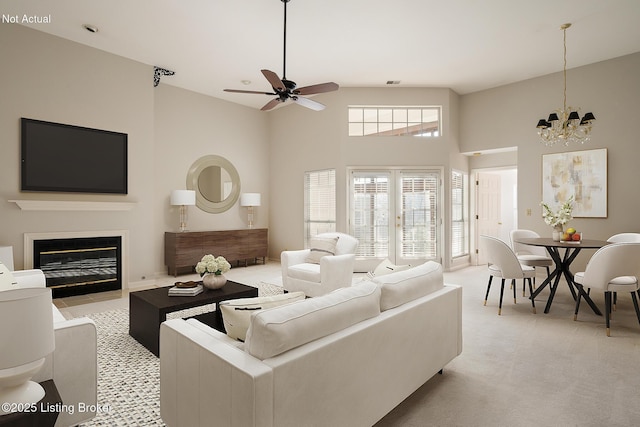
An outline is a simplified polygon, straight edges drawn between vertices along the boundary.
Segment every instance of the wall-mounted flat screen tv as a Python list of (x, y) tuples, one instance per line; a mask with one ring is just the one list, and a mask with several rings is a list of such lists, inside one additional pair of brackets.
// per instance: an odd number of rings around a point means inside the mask
[(21, 123), (21, 191), (57, 192), (100, 193), (127, 194), (128, 175), (127, 164), (127, 150), (128, 134), (115, 132), (22, 118)]

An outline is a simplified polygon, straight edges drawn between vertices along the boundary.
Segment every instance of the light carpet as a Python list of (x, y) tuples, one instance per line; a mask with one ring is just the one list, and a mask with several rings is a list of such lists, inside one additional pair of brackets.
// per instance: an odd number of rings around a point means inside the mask
[[(120, 309), (86, 315), (95, 322), (97, 331), (98, 361), (98, 384), (97, 397), (99, 406), (109, 405), (110, 410), (96, 415), (92, 420), (81, 425), (86, 426), (164, 426), (160, 416), (160, 384), (159, 359), (129, 335), (129, 309)], [(215, 310), (215, 304), (202, 306), (174, 312), (167, 315), (168, 319), (189, 317)], [(259, 290), (260, 296), (282, 293), (282, 287), (272, 283), (262, 282), (255, 285)]]
[[(612, 337), (606, 338), (603, 317), (594, 315), (584, 303), (577, 322), (573, 321), (573, 301), (565, 284), (561, 284), (550, 313), (542, 313), (548, 293), (546, 289), (536, 300), (539, 314), (532, 314), (530, 302), (519, 291), (517, 304), (513, 304), (511, 292), (506, 292), (502, 316), (497, 315), (498, 286), (492, 290), (486, 307), (482, 305), (487, 278), (486, 267), (474, 267), (445, 274), (445, 282), (463, 285), (463, 353), (444, 368), (444, 374), (435, 376), (381, 420), (375, 427), (472, 426), (630, 426), (640, 424), (638, 359), (640, 361), (640, 330), (629, 295), (620, 295), (617, 311), (612, 322)], [(97, 324), (99, 366), (98, 403), (111, 405), (111, 412), (99, 415), (84, 426), (161, 426), (159, 402), (159, 360), (128, 335), (128, 314), (127, 309), (89, 315)], [(594, 294), (594, 300), (602, 308), (602, 295)]]

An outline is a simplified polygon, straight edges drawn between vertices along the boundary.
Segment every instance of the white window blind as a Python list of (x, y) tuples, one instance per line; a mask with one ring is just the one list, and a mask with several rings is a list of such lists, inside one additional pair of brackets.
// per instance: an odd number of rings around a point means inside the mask
[(390, 174), (383, 172), (354, 172), (352, 176), (352, 199), (351, 228), (354, 235), (359, 241), (357, 252), (357, 256), (366, 257), (385, 258), (389, 256), (389, 222)]
[(439, 174), (427, 172), (402, 172), (401, 177), (401, 207), (402, 223), (401, 250), (400, 257), (405, 258), (430, 259), (437, 258), (437, 222), (438, 214), (437, 210), (438, 200)]
[(466, 206), (465, 181), (465, 174), (457, 171), (452, 171), (451, 184), (451, 254), (452, 258), (468, 255), (468, 239), (466, 215), (465, 216)]
[(332, 232), (336, 230), (336, 178), (335, 169), (324, 170), (305, 172), (304, 183), (304, 225), (305, 247), (308, 247), (309, 239), (321, 233), (328, 232)]

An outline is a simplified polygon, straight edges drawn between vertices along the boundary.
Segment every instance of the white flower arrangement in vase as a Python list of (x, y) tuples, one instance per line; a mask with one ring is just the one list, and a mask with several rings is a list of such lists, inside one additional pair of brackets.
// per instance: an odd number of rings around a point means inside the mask
[(553, 212), (546, 203), (542, 202), (540, 204), (543, 208), (543, 218), (546, 224), (554, 227), (554, 240), (560, 240), (560, 238), (556, 239), (556, 232), (561, 236), (563, 232), (563, 225), (572, 219), (573, 219), (572, 214), (574, 198), (572, 195), (566, 202), (561, 205), (557, 212)]
[(210, 289), (220, 289), (226, 282), (226, 278), (222, 275), (231, 269), (231, 265), (224, 257), (220, 256), (216, 257), (211, 254), (207, 254), (196, 264), (195, 271), (202, 276), (204, 286)]

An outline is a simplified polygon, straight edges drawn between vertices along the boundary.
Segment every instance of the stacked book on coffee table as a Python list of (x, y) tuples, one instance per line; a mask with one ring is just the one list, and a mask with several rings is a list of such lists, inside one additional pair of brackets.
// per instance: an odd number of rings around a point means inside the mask
[(198, 282), (190, 281), (188, 282), (176, 282), (173, 287), (169, 288), (168, 295), (171, 296), (194, 296), (200, 294), (203, 290), (203, 285)]

